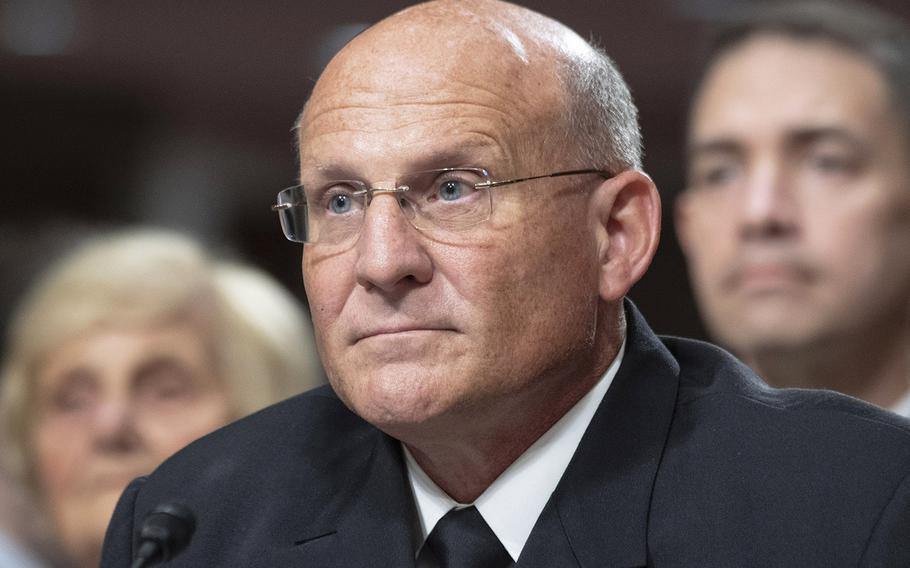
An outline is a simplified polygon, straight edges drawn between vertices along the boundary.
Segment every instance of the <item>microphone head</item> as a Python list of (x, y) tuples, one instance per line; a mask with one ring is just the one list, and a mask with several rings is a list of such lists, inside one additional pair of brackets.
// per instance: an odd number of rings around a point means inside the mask
[(139, 535), (139, 542), (151, 541), (157, 544), (160, 555), (160, 561), (168, 561), (180, 553), (188, 544), (195, 530), (195, 516), (189, 508), (179, 503), (166, 503), (156, 506), (143, 520)]

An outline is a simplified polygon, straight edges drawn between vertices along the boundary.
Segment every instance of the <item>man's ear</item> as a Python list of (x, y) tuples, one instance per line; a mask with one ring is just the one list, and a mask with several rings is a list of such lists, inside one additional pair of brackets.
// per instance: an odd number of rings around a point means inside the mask
[(649, 176), (638, 170), (627, 170), (605, 181), (594, 191), (592, 212), (596, 215), (598, 242), (598, 257), (600, 264), (600, 280), (599, 293), (602, 299), (609, 302), (618, 302), (643, 275), (652, 261), (659, 241), (661, 226), (661, 202), (656, 186)]

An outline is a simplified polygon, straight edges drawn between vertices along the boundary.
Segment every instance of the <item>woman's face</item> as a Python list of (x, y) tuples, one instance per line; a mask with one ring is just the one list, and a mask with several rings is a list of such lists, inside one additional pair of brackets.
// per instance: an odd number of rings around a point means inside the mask
[(227, 393), (215, 370), (212, 349), (195, 323), (189, 321), (148, 328), (132, 327), (101, 329), (74, 338), (50, 353), (39, 370), (32, 410), (31, 444), (33, 463), (46, 504), (66, 549), (81, 565), (97, 567), (105, 529), (120, 493), (131, 479), (151, 472), (159, 463), (191, 441), (226, 423), (231, 418)]

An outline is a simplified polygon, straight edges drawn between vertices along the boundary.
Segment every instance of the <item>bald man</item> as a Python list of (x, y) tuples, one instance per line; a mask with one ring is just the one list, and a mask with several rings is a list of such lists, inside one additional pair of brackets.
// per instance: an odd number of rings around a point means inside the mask
[(789, 566), (900, 565), (910, 561), (910, 424), (839, 395), (771, 390), (730, 356), (704, 343), (656, 337), (624, 295), (646, 270), (657, 247), (661, 207), (653, 182), (642, 172), (636, 112), (625, 84), (610, 60), (562, 25), (531, 11), (493, 0), (447, 1), (418, 5), (383, 20), (351, 42), (328, 64), (299, 120), (300, 185), (279, 192), (275, 206), (287, 238), (303, 244), (303, 273), (322, 358), (332, 385), (282, 403), (192, 445), (125, 490), (109, 529), (102, 566), (122, 567), (145, 548), (136, 536), (147, 514), (161, 504), (180, 502), (196, 513), (197, 534), (170, 566), (353, 567)]

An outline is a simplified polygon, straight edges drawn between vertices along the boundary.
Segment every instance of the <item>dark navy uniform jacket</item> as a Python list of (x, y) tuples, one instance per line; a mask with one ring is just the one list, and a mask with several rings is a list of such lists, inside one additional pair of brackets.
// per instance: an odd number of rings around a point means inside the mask
[[(847, 397), (826, 391), (780, 390), (767, 387), (752, 372), (723, 350), (699, 341), (656, 337), (632, 304), (627, 305), (627, 349), (619, 371), (586, 432), (568, 468), (538, 520), (516, 566), (520, 567), (830, 567), (851, 566), (910, 567), (910, 422)], [(135, 534), (144, 516), (158, 504), (178, 500), (197, 514), (197, 530), (186, 551), (167, 566), (180, 567), (414, 567), (416, 514), (399, 443), (351, 413), (327, 386), (283, 402), (226, 427), (186, 447), (149, 476), (135, 480), (124, 492), (107, 532), (102, 568), (127, 568), (136, 547)]]

